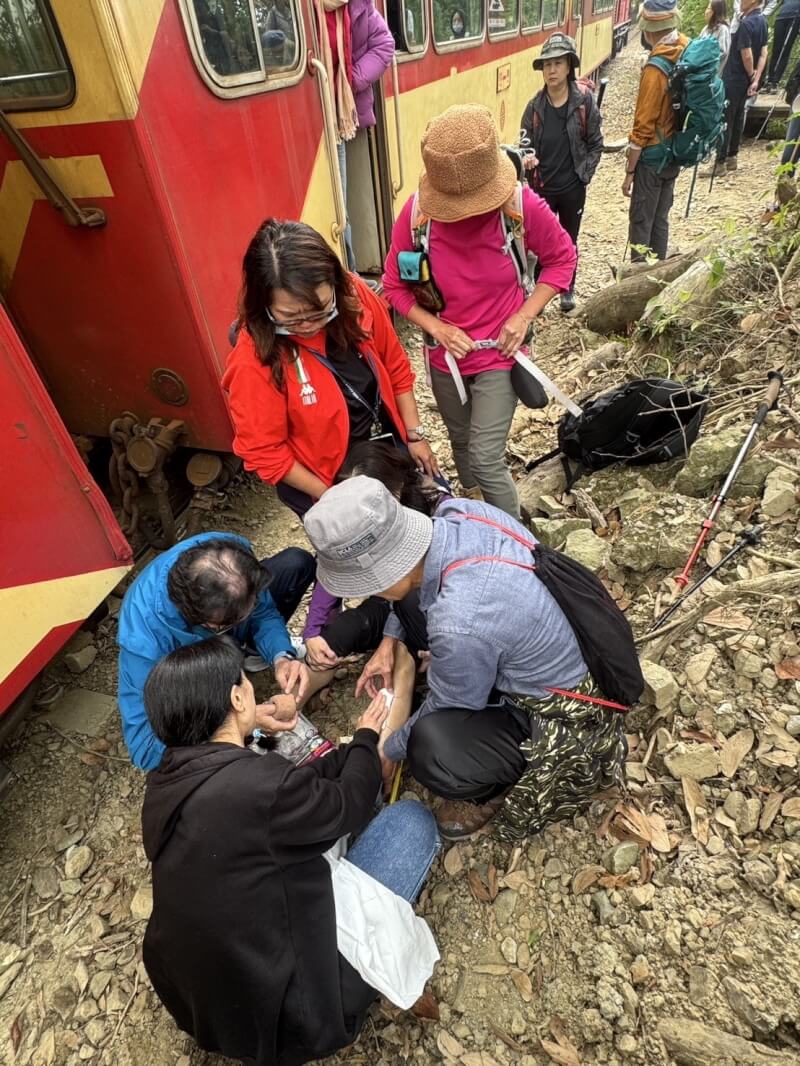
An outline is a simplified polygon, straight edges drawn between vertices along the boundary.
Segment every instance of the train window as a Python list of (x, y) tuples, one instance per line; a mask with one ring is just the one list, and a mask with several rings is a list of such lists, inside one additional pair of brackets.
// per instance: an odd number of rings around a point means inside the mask
[(396, 50), (401, 53), (420, 53), (424, 51), (427, 43), (427, 19), (426, 10), (423, 0), (387, 0), (386, 7), (387, 21), (395, 41)]
[(566, 10), (566, 0), (559, 0), (557, 19), (558, 25), (562, 24), (565, 20)]
[(65, 106), (71, 103), (75, 93), (75, 81), (57, 25), (53, 17), (48, 0), (5, 0), (0, 6), (0, 108), (8, 111), (31, 110)]
[(488, 12), (487, 23), (490, 40), (516, 33), (519, 25), (519, 0), (487, 0)]
[(275, 85), (286, 83), (286, 74), (297, 73), (300, 63), (302, 36), (295, 0), (183, 0), (200, 69), (211, 78), (212, 87), (231, 88), (242, 86), (256, 86), (255, 91)]
[(522, 0), (522, 22), (523, 32), (537, 29), (541, 26), (542, 20), (542, 0)]
[(559, 20), (559, 0), (542, 0), (543, 27), (555, 26)]
[(433, 0), (433, 27), (434, 41), (437, 46), (448, 45), (456, 45), (462, 42), (466, 44), (482, 39), (484, 35), (484, 0)]
[(615, 0), (593, 0), (592, 9), (593, 14), (597, 14), (612, 10), (615, 6)]

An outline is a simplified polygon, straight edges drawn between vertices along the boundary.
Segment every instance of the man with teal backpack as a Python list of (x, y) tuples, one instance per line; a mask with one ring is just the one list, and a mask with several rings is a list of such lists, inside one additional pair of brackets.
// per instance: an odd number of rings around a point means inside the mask
[(682, 167), (695, 167), (716, 148), (724, 133), (725, 91), (718, 75), (719, 51), (715, 38), (703, 38), (691, 41), (679, 32), (680, 19), (675, 0), (646, 0), (641, 10), (639, 23), (644, 41), (652, 48), (642, 72), (633, 127), (629, 140), (623, 195), (631, 196), (629, 219), (629, 238), (633, 261), (643, 259), (648, 249), (660, 259), (666, 258), (669, 230), (669, 212), (672, 205), (675, 181)]

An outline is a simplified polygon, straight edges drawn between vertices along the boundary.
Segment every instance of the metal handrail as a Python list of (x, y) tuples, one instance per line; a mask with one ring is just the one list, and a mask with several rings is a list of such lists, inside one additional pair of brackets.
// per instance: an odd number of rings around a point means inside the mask
[(398, 181), (392, 181), (392, 195), (395, 200), (405, 183), (404, 174), (401, 125), (399, 79), (397, 57), (393, 54), (392, 61), (392, 73), (393, 103), (395, 118), (395, 129), (398, 173)]
[(4, 112), (0, 110), (0, 128), (17, 152), (21, 160), (51, 205), (62, 214), (67, 224), (73, 227), (97, 227), (105, 225), (107, 218), (106, 214), (101, 208), (93, 206), (81, 207), (74, 201), (53, 176), (20, 133), (10, 122)]
[(338, 136), (336, 128), (335, 113), (330, 91), (330, 84), (324, 64), (309, 54), (309, 67), (320, 77), (320, 94), (322, 103), (325, 138), (334, 197), (334, 204), (337, 217), (331, 228), (332, 236), (339, 244), (342, 254), (342, 261), (347, 264), (347, 251), (344, 239), (344, 234), (347, 223), (347, 214), (343, 188), (338, 164), (337, 151)]

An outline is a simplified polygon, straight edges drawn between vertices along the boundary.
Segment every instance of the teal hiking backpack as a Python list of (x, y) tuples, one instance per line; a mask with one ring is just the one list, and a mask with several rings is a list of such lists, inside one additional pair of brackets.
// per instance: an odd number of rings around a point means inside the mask
[(692, 39), (686, 46), (678, 61), (674, 63), (661, 56), (651, 56), (647, 63), (658, 67), (668, 78), (668, 87), (676, 114), (676, 131), (672, 137), (644, 149), (641, 160), (659, 171), (674, 163), (684, 167), (693, 167), (708, 157), (717, 146), (725, 128), (725, 90), (718, 73), (720, 54), (716, 38), (710, 37)]

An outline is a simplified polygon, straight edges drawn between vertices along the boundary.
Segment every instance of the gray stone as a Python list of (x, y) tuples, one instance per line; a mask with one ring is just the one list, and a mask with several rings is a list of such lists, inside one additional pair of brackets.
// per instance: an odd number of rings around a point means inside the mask
[(640, 702), (646, 706), (654, 706), (660, 710), (670, 709), (677, 701), (679, 693), (678, 685), (671, 671), (659, 664), (646, 660), (641, 660), (641, 667), (645, 682), (645, 688)]
[(539, 510), (543, 512), (548, 518), (557, 518), (566, 514), (566, 509), (563, 503), (551, 495), (542, 495), (539, 500)]
[(724, 811), (736, 824), (738, 834), (743, 837), (755, 832), (758, 827), (761, 811), (761, 802), (756, 798), (747, 798), (742, 792), (730, 792), (724, 803)]
[(626, 1055), (631, 1055), (635, 1053), (638, 1047), (637, 1040), (631, 1034), (623, 1033), (617, 1039), (617, 1047), (621, 1054)]
[(62, 662), (72, 674), (77, 675), (86, 671), (94, 662), (97, 656), (97, 648), (91, 644), (77, 651), (71, 652), (64, 655)]
[(694, 544), (697, 528), (705, 516), (706, 507), (698, 500), (693, 500), (687, 497), (676, 497), (675, 514), (667, 514), (663, 503), (641, 511), (630, 520), (611, 547), (610, 558), (614, 564), (645, 575), (655, 568), (670, 569), (682, 567)]
[(137, 889), (131, 901), (130, 908), (132, 916), (138, 920), (148, 920), (151, 914), (153, 906), (153, 896), (152, 887), (149, 883), (140, 885)]
[(692, 966), (689, 971), (689, 1000), (698, 1007), (706, 1007), (712, 998), (718, 982), (711, 971), (701, 966)]
[(105, 992), (112, 978), (112, 972), (105, 970), (97, 973), (92, 977), (89, 986), (89, 990), (92, 997), (96, 1000)]
[(50, 997), (50, 1006), (56, 1011), (63, 1022), (67, 1022), (71, 1017), (77, 1004), (77, 994), (71, 985), (66, 984), (56, 988), (52, 993)]
[(634, 842), (624, 842), (611, 847), (604, 852), (602, 861), (606, 869), (614, 875), (622, 875), (628, 872), (634, 864), (638, 863), (639, 855), (639, 845)]
[(609, 552), (609, 547), (607, 542), (588, 529), (579, 529), (568, 534), (564, 550), (566, 554), (594, 573), (598, 572), (606, 566)]
[(789, 472), (778, 468), (767, 477), (760, 510), (764, 514), (774, 517), (779, 517), (796, 506), (795, 486), (791, 483)]
[(500, 891), (493, 904), (497, 926), (501, 929), (507, 926), (510, 922), (517, 904), (518, 894), (515, 890), (508, 889)]
[(58, 703), (53, 711), (47, 716), (49, 721), (63, 731), (73, 732), (92, 737), (99, 737), (105, 734), (110, 721), (117, 711), (117, 701), (111, 696), (83, 689), (70, 689)]
[(546, 546), (554, 548), (561, 548), (565, 543), (569, 534), (580, 530), (592, 530), (591, 520), (575, 517), (543, 519), (537, 518), (531, 519), (531, 529), (535, 536)]
[(614, 914), (616, 909), (612, 905), (606, 890), (599, 890), (592, 895), (592, 903), (600, 923), (605, 925)]
[(517, 488), (520, 502), (530, 513), (535, 513), (539, 508), (539, 501), (542, 496), (550, 496), (561, 493), (566, 489), (566, 474), (559, 458), (555, 458), (542, 464), (517, 483)]
[(717, 648), (712, 644), (706, 644), (686, 662), (684, 669), (689, 683), (696, 686), (704, 682), (717, 656)]
[(63, 852), (73, 845), (79, 842), (84, 837), (84, 832), (81, 828), (71, 830), (61, 830), (55, 838), (54, 847), (57, 852)]
[(637, 909), (641, 909), (647, 907), (654, 901), (656, 890), (654, 884), (647, 884), (634, 886), (630, 891), (628, 895), (631, 905)]
[(64, 871), (66, 880), (78, 880), (84, 875), (91, 865), (94, 859), (94, 853), (88, 846), (84, 845), (70, 847), (66, 854)]
[(511, 964), (516, 964), (517, 960), (517, 945), (514, 939), (510, 937), (505, 937), (501, 943), (500, 947), (501, 953), (506, 961)]
[(716, 878), (715, 885), (718, 891), (718, 892), (726, 894), (733, 891), (737, 888), (737, 883), (734, 877), (729, 874), (723, 874)]
[(600, 1043), (608, 1038), (610, 1034), (610, 1028), (603, 1018), (598, 1010), (594, 1008), (588, 1008), (583, 1011), (581, 1015), (581, 1032), (584, 1040), (589, 1044), (595, 1044)]
[(793, 715), (788, 718), (785, 726), (785, 730), (791, 736), (796, 737), (800, 736), (800, 715)]
[(13, 965), (18, 962), (22, 953), (22, 949), (16, 944), (4, 941), (0, 941), (0, 976)]
[(778, 1027), (779, 1017), (768, 1012), (763, 1003), (754, 991), (730, 976), (725, 976), (722, 982), (726, 997), (734, 1013), (759, 1034), (768, 1034)]
[(719, 775), (719, 756), (716, 750), (711, 744), (701, 744), (688, 745), (678, 744), (675, 749), (664, 757), (665, 764), (670, 774), (678, 780), (682, 777), (687, 777), (696, 781), (701, 781)]
[(550, 879), (560, 877), (566, 870), (563, 861), (556, 857), (553, 857), (547, 860), (543, 869), (543, 876)]
[(654, 488), (634, 487), (623, 493), (618, 500), (618, 505), (623, 523), (627, 521), (645, 509), (652, 506), (654, 497)]
[[(720, 431), (701, 436), (695, 443), (683, 468), (677, 475), (674, 482), (675, 491), (688, 496), (698, 497), (705, 496), (724, 479), (741, 447), (742, 441), (741, 429), (736, 425)], [(773, 464), (762, 460), (757, 464), (749, 460), (744, 464), (737, 479), (739, 490), (736, 495), (741, 495), (742, 485), (751, 490), (748, 495), (758, 491), (772, 468)]]
[(762, 890), (771, 886), (775, 881), (777, 876), (776, 873), (767, 862), (756, 859), (744, 863), (743, 874), (745, 881), (752, 887), (758, 890)]
[(37, 896), (42, 899), (51, 899), (58, 895), (59, 887), (59, 878), (54, 866), (38, 866), (33, 869), (31, 880), (33, 889)]
[(741, 649), (734, 653), (733, 659), (733, 663), (736, 674), (751, 679), (759, 678), (761, 674), (764, 664), (759, 656), (753, 652), (745, 649)]
[(742, 947), (736, 947), (730, 952), (731, 961), (738, 966), (742, 968), (746, 968), (753, 964), (754, 957), (753, 952), (749, 949)]
[(22, 971), (24, 963), (18, 962), (7, 967), (0, 975), (0, 1000), (5, 994)]
[(675, 919), (668, 922), (664, 935), (663, 942), (666, 953), (675, 957), (681, 957), (683, 952), (681, 940), (682, 936), (682, 931), (680, 923)]

